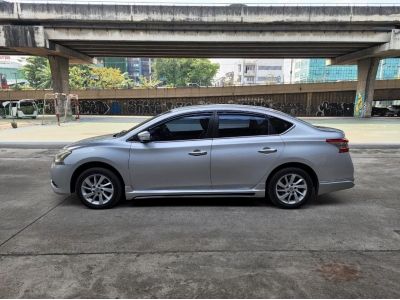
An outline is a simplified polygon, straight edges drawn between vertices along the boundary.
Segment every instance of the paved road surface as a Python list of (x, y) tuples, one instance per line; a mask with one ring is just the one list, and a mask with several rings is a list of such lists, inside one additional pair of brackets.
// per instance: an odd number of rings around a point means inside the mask
[(356, 171), (357, 185), (354, 189), (323, 196), (299, 210), (280, 210), (261, 200), (243, 199), (193, 199), (143, 200), (124, 203), (112, 210), (90, 210), (81, 205), (75, 196), (61, 196), (53, 194), (49, 186), (48, 169), (54, 150), (0, 149), (0, 297), (66, 297), (100, 298), (105, 297), (198, 297), (202, 298), (285, 297), (337, 297), (400, 298), (400, 187), (399, 180), (400, 150), (353, 150)]

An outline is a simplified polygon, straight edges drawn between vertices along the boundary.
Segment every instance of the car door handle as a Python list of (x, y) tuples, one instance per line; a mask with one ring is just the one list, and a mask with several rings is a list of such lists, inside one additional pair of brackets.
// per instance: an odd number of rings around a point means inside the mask
[(265, 147), (257, 152), (264, 154), (268, 154), (277, 152), (277, 149), (269, 148), (270, 147)]
[(194, 150), (193, 151), (188, 153), (189, 155), (194, 156), (198, 156), (207, 155), (207, 151), (202, 151), (198, 149)]

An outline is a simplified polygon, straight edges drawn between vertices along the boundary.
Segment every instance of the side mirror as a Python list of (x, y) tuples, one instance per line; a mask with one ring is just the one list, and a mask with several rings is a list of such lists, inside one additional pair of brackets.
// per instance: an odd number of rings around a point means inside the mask
[(145, 143), (151, 141), (151, 135), (149, 131), (144, 131), (139, 133), (137, 134), (139, 135), (137, 135), (140, 142)]

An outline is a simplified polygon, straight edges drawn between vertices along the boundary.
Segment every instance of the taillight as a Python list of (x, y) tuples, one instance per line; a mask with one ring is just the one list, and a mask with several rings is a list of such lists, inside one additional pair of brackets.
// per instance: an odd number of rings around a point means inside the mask
[(340, 138), (338, 139), (326, 139), (326, 142), (331, 144), (335, 146), (339, 149), (339, 153), (344, 153), (349, 152), (348, 140), (344, 138)]

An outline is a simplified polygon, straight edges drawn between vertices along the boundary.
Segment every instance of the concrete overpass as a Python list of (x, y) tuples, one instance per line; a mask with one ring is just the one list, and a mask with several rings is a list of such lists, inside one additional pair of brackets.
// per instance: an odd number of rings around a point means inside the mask
[(380, 57), (400, 57), (400, 6), (246, 6), (242, 5), (222, 6), (173, 6), (64, 4), (12, 3), (0, 2), (0, 54), (22, 54), (48, 56), (53, 76), (53, 89), (58, 92), (68, 92), (68, 63), (92, 63), (94, 57), (107, 56), (164, 57), (275, 58), (329, 58), (332, 64), (358, 64), (358, 84), (355, 102), (355, 116), (370, 116), (376, 73)]

